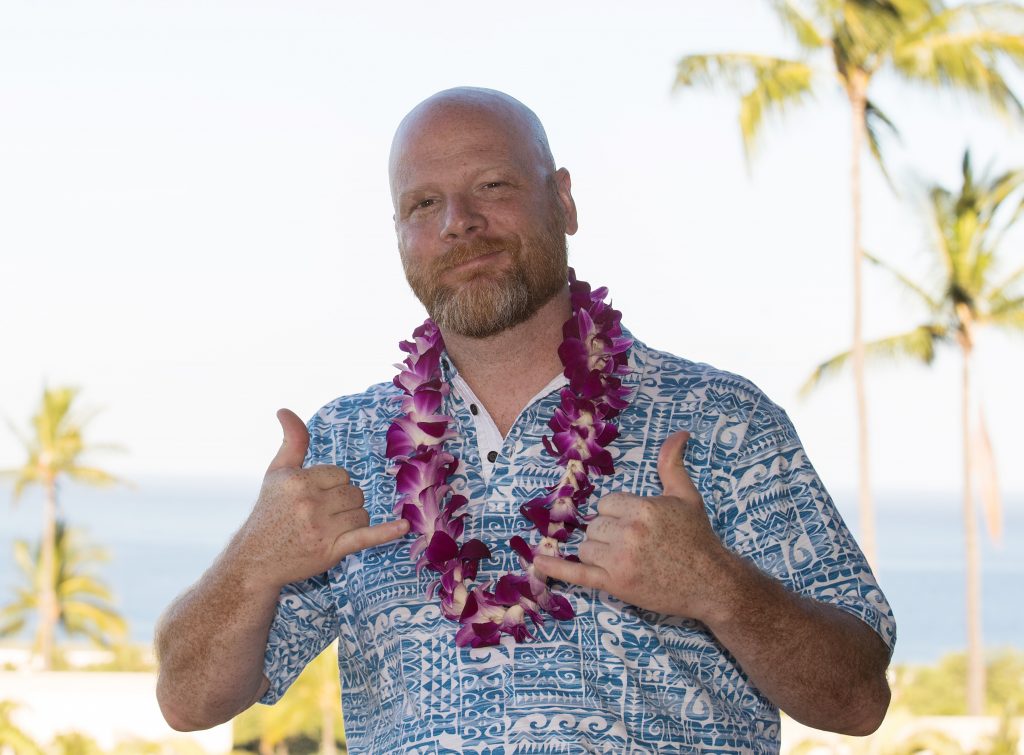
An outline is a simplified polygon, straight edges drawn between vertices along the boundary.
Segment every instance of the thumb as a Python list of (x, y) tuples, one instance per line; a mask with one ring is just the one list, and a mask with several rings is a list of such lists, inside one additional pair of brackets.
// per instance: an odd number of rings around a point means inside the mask
[(664, 442), (659, 452), (658, 465), (658, 472), (662, 482), (664, 494), (686, 499), (690, 498), (697, 491), (686, 470), (683, 463), (683, 457), (690, 434), (685, 431), (679, 431), (669, 436)]
[(309, 442), (309, 437), (305, 424), (295, 413), (288, 409), (279, 409), (276, 415), (281, 425), (284, 437), (280, 448), (267, 470), (269, 472), (284, 468), (296, 468), (301, 467), (306, 454)]

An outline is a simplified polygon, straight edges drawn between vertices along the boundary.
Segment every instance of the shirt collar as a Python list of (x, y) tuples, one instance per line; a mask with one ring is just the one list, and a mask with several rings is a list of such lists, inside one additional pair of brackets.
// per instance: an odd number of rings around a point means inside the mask
[[(632, 333), (623, 325), (622, 330), (623, 336), (630, 339), (633, 343), (629, 350), (627, 362), (630, 372), (622, 377), (622, 385), (632, 390), (629, 399), (631, 404), (636, 389), (641, 382), (647, 367), (647, 346), (633, 337)], [(445, 349), (441, 355), (440, 364), (442, 380), (447, 383), (452, 384), (459, 372)], [(562, 373), (555, 377), (545, 386), (528, 402), (527, 406), (543, 398), (549, 394), (567, 385), (568, 381)], [(468, 385), (460, 378), (459, 383), (468, 389)]]

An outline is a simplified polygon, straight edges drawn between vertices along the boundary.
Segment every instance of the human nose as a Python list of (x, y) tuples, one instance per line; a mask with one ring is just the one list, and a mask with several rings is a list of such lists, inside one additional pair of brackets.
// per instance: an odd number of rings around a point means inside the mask
[(484, 230), (486, 226), (486, 220), (469, 198), (455, 196), (448, 199), (446, 203), (443, 225), (441, 232), (442, 240), (451, 241)]

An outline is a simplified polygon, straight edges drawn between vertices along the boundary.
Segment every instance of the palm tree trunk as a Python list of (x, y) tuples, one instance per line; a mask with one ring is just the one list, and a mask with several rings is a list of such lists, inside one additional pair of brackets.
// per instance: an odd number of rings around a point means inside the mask
[(59, 617), (59, 608), (55, 591), (56, 579), (55, 573), (56, 521), (57, 513), (56, 504), (57, 490), (55, 477), (48, 477), (45, 482), (44, 522), (40, 546), (41, 584), (39, 588), (39, 624), (37, 632), (39, 649), (43, 670), (50, 670), (53, 666), (56, 627)]
[(860, 530), (860, 545), (871, 567), (875, 569), (878, 563), (874, 508), (870, 480), (867, 405), (865, 382), (865, 351), (863, 333), (863, 288), (862, 284), (863, 254), (862, 240), (861, 155), (865, 141), (865, 118), (867, 99), (867, 76), (858, 71), (851, 71), (848, 83), (848, 92), (852, 113), (851, 174), (853, 259), (853, 332), (852, 355), (857, 421)]
[(969, 418), (970, 392), (970, 369), (971, 345), (962, 341), (962, 434), (963, 456), (963, 524), (965, 540), (966, 576), (967, 669), (967, 707), (969, 715), (983, 715), (985, 699), (985, 670), (983, 648), (981, 613), (981, 567), (976, 515), (973, 507), (971, 468), (972, 467)]

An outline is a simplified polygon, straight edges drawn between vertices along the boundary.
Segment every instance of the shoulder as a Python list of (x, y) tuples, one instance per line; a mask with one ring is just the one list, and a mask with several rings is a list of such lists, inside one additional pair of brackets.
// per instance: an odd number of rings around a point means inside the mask
[(310, 431), (335, 425), (356, 422), (369, 425), (382, 419), (389, 421), (394, 414), (401, 392), (391, 382), (374, 384), (360, 393), (340, 396), (321, 407), (309, 422)]
[(703, 414), (710, 413), (724, 414), (750, 419), (757, 409), (764, 408), (773, 411), (779, 409), (754, 382), (743, 376), (703, 362), (697, 362), (663, 351), (654, 349), (639, 341), (634, 339), (634, 347), (638, 366), (643, 372), (640, 390), (651, 395), (654, 400), (684, 402)]
[(310, 441), (306, 465), (332, 463), (344, 466), (350, 463), (350, 458), (368, 455), (379, 435), (382, 439), (387, 427), (400, 409), (401, 392), (392, 383), (379, 383), (359, 393), (341, 396), (321, 407), (307, 423)]

